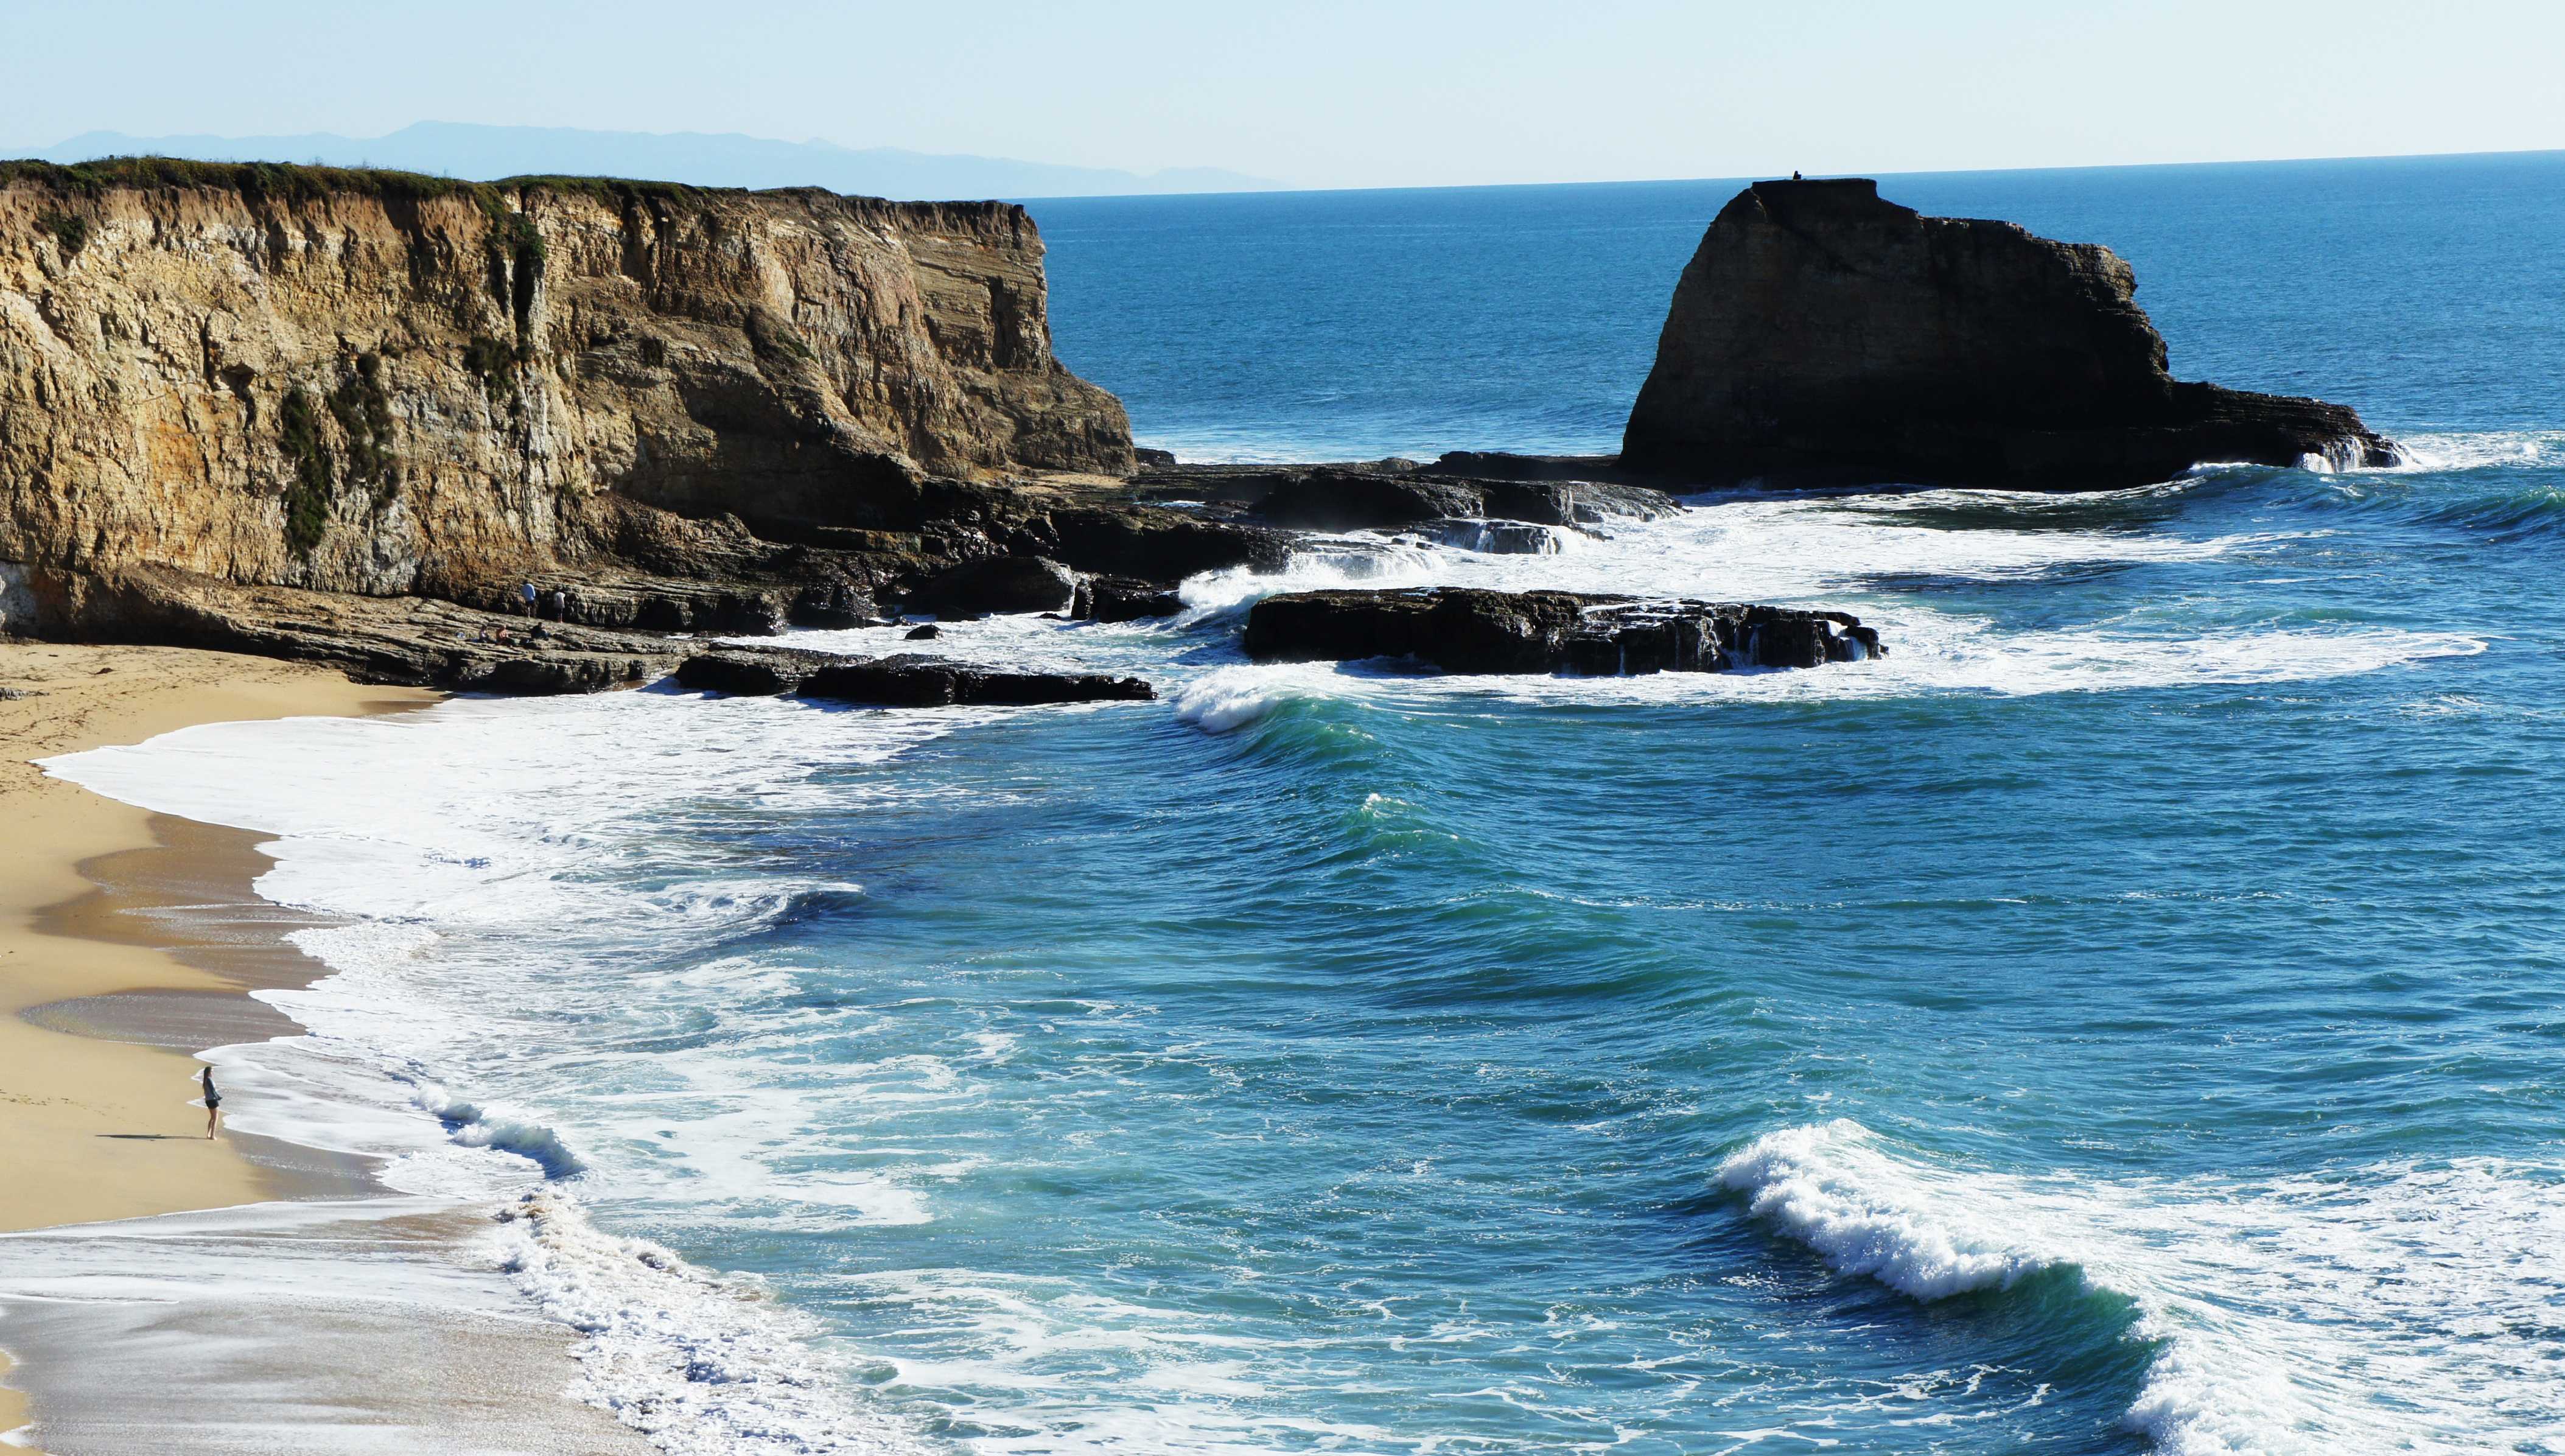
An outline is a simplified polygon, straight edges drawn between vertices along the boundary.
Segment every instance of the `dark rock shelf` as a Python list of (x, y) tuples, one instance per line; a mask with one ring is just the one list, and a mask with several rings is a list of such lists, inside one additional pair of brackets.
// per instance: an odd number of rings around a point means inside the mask
[(674, 679), (683, 687), (732, 695), (795, 696), (888, 706), (1018, 706), (1099, 701), (1145, 701), (1155, 697), (1154, 689), (1142, 679), (1104, 675), (1006, 671), (965, 664), (931, 656), (905, 653), (862, 660), (790, 648), (725, 648), (693, 654), (678, 666)]
[(1689, 601), (1658, 601), (1547, 591), (1514, 594), (1471, 589), (1444, 588), (1406, 591), (1323, 591), (1271, 596), (1251, 608), (1243, 647), (1252, 659), (1267, 662), (1409, 657), (1458, 674), (1563, 673), (1596, 676), (1682, 671), (1710, 672), (1749, 667), (1809, 667), (1885, 655), (1876, 632), (1846, 613)]

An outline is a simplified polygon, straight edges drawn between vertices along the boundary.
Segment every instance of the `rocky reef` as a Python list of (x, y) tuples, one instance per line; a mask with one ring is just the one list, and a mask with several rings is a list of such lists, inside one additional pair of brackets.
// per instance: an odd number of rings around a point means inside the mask
[(1644, 601), (1623, 597), (1544, 591), (1518, 593), (1443, 588), (1395, 591), (1322, 591), (1270, 596), (1251, 608), (1243, 646), (1251, 659), (1264, 662), (1407, 657), (1460, 674), (1562, 673), (1595, 676), (1681, 671), (1709, 672), (1755, 666), (1807, 667), (1884, 655), (1877, 633), (1849, 614), (1688, 601)]
[(1873, 180), (1759, 181), (1734, 197), (1712, 223), (1677, 286), (1653, 366), (1631, 412), (1618, 464), (1630, 470), (1713, 485), (1757, 478), (1770, 485), (1908, 483), (2051, 489), (2116, 487), (2162, 481), (2206, 461), (2294, 465), (2311, 456), (2337, 466), (2393, 464), (2396, 451), (2346, 406), (2173, 379), (2164, 342), (2134, 299), (2134, 271), (2105, 247), (2049, 241), (2008, 222), (1931, 217), (1881, 199)]

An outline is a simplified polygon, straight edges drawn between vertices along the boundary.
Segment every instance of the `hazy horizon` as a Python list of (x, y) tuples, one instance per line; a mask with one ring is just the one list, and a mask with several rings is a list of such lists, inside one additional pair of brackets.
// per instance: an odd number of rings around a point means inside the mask
[(1657, 180), (1783, 174), (1876, 174), (2535, 151), (2565, 147), (2565, 123), (2544, 59), (2565, 51), (2565, 8), (2506, 2), (2427, 15), (2387, 1), (2197, 0), (2064, 11), (2019, 0), (1965, 0), (1924, 13), (1841, 0), (1787, 12), (1632, 0), (1562, 13), (1522, 0), (1365, 5), (1329, 0), (1281, 12), (1223, 12), (1153, 0), (1075, 11), (1010, 1), (926, 14), (887, 6), (738, 6), (708, 28), (697, 9), (651, 0), (613, 7), (459, 0), (426, 26), (412, 16), (291, 1), (209, 10), (160, 0), (10, 12), (0, 22), (0, 150), (26, 155), (97, 130), (143, 136), (381, 136), (429, 118), (483, 125), (742, 136), (1134, 173), (1211, 167), (1300, 190)]
[[(943, 162), (1070, 175), (1117, 175), (1139, 183), (1157, 183), (1127, 191), (1008, 191), (918, 193), (919, 198), (991, 195), (1041, 200), (1129, 195), (1453, 190), (1495, 187), (1618, 186), (1743, 181), (1783, 174), (1777, 171), (1672, 176), (1446, 183), (1383, 183), (1364, 186), (1310, 187), (1208, 167), (1162, 169), (1149, 173), (965, 153), (923, 153), (900, 148), (859, 148), (817, 137), (802, 141), (737, 133), (606, 131), (589, 128), (537, 128), (422, 121), (377, 137), (319, 133), (287, 137), (192, 135), (147, 136), (94, 130), (25, 151), (26, 156), (63, 162), (125, 155), (167, 155), (229, 161), (266, 161), (404, 170), (482, 180), (545, 174), (617, 176), (716, 187), (835, 186), (825, 180), (738, 182), (680, 175), (676, 169), (648, 170), (548, 166), (491, 169), (416, 159), (364, 159), (243, 150), (216, 155), (208, 143), (327, 140), (361, 148), (415, 130), (449, 127), (528, 132), (575, 132), (623, 142), (735, 142), (835, 153), (858, 158), (885, 156), (921, 163)], [(1820, 176), (1865, 176), (1886, 179), (2051, 171), (2095, 171), (2503, 157), (2565, 153), (2565, 147), (2520, 147), (2448, 152), (2395, 152), (1984, 167), (1922, 167), (1897, 170), (1809, 173)], [(197, 143), (187, 150), (87, 150), (78, 144), (106, 139), (135, 143)], [(1216, 177), (1250, 185), (1182, 185)], [(863, 195), (902, 195), (871, 190)]]

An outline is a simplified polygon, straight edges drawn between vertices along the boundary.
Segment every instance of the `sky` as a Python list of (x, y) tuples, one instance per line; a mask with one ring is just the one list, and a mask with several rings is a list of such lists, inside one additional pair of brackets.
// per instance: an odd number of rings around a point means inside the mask
[(392, 6), (351, 0), (0, 0), (0, 155), (37, 148), (82, 132), (377, 135), (420, 121), (725, 132), (1132, 169), (1212, 165), (1309, 187), (1444, 185), (2082, 165), (2565, 148), (2565, 0), (2255, 0), (1669, 3), (1665, 0), (1398, 0), (1233, 3), (1222, 0), (908, 0), (900, 5), (623, 0), (610, 4), (470, 0)]

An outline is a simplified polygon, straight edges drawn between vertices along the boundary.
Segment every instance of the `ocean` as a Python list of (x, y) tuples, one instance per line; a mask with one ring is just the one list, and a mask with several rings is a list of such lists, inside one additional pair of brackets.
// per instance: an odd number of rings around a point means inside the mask
[[(676, 1453), (2177, 1452), (2565, 1452), (2565, 154), (1884, 178), (1890, 199), (2113, 246), (2131, 260), (2180, 375), (2350, 402), (2412, 457), (2390, 471), (2217, 467), (2112, 494), (1729, 492), (1521, 557), (1358, 536), (1301, 555), (1285, 575), (1197, 578), (1180, 618), (1106, 626), (1011, 617), (947, 626), (953, 654), (1142, 673), (1161, 702), (1016, 711), (877, 711), (649, 689), (586, 699), (458, 701), (395, 717), (201, 727), (49, 765), (115, 798), (274, 837), (262, 894), (342, 921), (300, 936), (337, 974), (275, 1000), (310, 1036), (216, 1051), (237, 1128), (387, 1155), (402, 1199), (503, 1207), (472, 1257), (583, 1336), (583, 1390)], [(1735, 182), (1699, 183), (1045, 201), (1057, 344), (1069, 366), (1123, 395), (1139, 439), (1203, 460), (1613, 449), (1680, 268)], [(1818, 670), (1609, 679), (1440, 677), (1379, 666), (1249, 666), (1235, 647), (1244, 605), (1275, 589), (1340, 581), (1635, 589), (1855, 610), (1892, 655)], [(804, 645), (877, 651), (889, 630), (802, 633)]]

